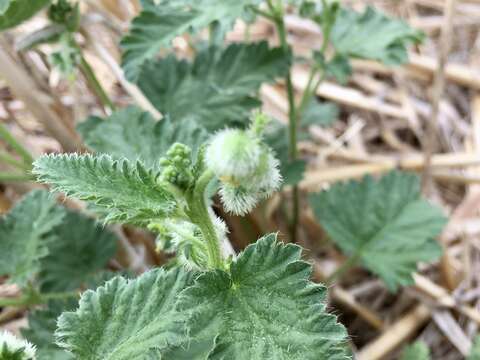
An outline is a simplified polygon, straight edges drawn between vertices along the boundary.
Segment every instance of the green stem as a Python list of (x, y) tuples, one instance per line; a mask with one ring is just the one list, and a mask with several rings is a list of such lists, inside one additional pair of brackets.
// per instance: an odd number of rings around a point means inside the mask
[(59, 293), (52, 293), (42, 294), (34, 293), (23, 295), (19, 297), (15, 298), (0, 298), (0, 307), (12, 306), (21, 307), (27, 307), (35, 305), (39, 305), (44, 304), (51, 300), (57, 300), (69, 298), (78, 296), (78, 292), (63, 292)]
[(13, 156), (6, 152), (0, 151), (0, 160), (17, 168), (24, 171), (29, 171), (31, 168), (31, 166), (19, 161), (13, 157)]
[[(297, 118), (293, 84), (291, 78), (291, 71), (289, 70), (285, 79), (287, 91), (287, 95), (289, 107), (289, 160), (293, 162), (297, 159), (298, 154), (297, 141), (297, 133), (298, 123)], [(281, 6), (277, 7), (274, 6), (271, 1), (267, 1), (268, 5), (273, 14), (276, 27), (281, 45), (286, 55), (290, 50), (287, 40), (287, 34)], [(299, 217), (299, 190), (297, 184), (293, 188), (293, 200), (292, 215), (290, 227), (290, 231), (291, 241), (295, 243), (297, 241), (297, 237)]]
[(23, 174), (19, 173), (0, 172), (0, 182), (19, 182), (32, 181), (36, 179), (33, 175), (24, 173)]
[(354, 266), (357, 264), (360, 259), (360, 252), (357, 252), (349, 258), (339, 267), (327, 278), (325, 282), (327, 286), (332, 285), (334, 281), (335, 281)]
[(15, 139), (4, 124), (0, 123), (0, 137), (1, 137), (20, 155), (24, 161), (25, 165), (27, 165), (30, 167), (34, 160), (33, 157), (28, 150)]
[(216, 231), (211, 219), (205, 199), (205, 191), (207, 186), (214, 177), (214, 173), (207, 169), (197, 181), (192, 193), (187, 196), (187, 199), (189, 207), (187, 213), (191, 221), (199, 227), (206, 242), (208, 257), (209, 255), (209, 267), (214, 268), (223, 268), (223, 261), (220, 249), (220, 246)]
[(96, 76), (92, 68), (85, 58), (80, 49), (80, 66), (81, 70), (85, 77), (87, 81), (99, 98), (105, 108), (111, 111), (115, 111), (115, 106), (102, 86)]

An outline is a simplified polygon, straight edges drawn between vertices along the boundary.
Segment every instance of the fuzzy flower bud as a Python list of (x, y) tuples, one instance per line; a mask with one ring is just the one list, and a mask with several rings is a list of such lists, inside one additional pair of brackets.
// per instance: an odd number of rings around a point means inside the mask
[(279, 188), (282, 179), (279, 170), (279, 163), (270, 148), (262, 142), (262, 134), (268, 120), (263, 114), (257, 114), (250, 128), (246, 130), (236, 129), (226, 129), (215, 134), (206, 150), (205, 158), (208, 168), (212, 170), (221, 182), (220, 195), (226, 210), (238, 215), (244, 215), (253, 209), (259, 201), (269, 196)]
[(18, 338), (9, 332), (5, 331), (0, 333), (0, 359), (7, 359), (30, 360), (35, 360), (35, 347), (27, 341)]
[(161, 158), (159, 162), (163, 169), (162, 168), (161, 180), (176, 185), (183, 189), (185, 189), (193, 182), (191, 153), (191, 149), (187, 146), (179, 143), (174, 143), (167, 152), (166, 156)]

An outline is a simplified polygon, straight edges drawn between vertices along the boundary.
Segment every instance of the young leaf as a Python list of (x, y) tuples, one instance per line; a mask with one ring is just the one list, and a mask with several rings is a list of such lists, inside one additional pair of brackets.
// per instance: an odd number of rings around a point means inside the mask
[(21, 330), (22, 335), (29, 341), (35, 345), (37, 349), (37, 360), (73, 360), (73, 356), (64, 350), (58, 347), (55, 343), (54, 334), (57, 323), (57, 319), (63, 311), (71, 310), (75, 308), (77, 302), (72, 300), (70, 301), (61, 301), (49, 302), (47, 309), (35, 310), (28, 315), (28, 327)]
[(159, 50), (170, 47), (171, 41), (176, 37), (188, 31), (196, 31), (203, 28), (216, 21), (227, 22), (232, 22), (243, 14), (247, 6), (258, 4), (260, 0), (198, 0), (194, 2), (183, 0), (162, 0), (158, 1), (150, 0), (142, 0), (143, 11), (132, 21), (130, 33), (122, 39), (121, 44), (124, 50), (123, 59), (123, 65), (127, 78), (133, 81), (137, 80), (140, 69), (147, 60), (151, 60), (158, 54)]
[(159, 157), (166, 153), (172, 144), (176, 142), (185, 144), (192, 148), (198, 150), (208, 137), (207, 132), (196, 124), (192, 123), (185, 124), (181, 121), (171, 121), (168, 117), (156, 122), (150, 114), (132, 106), (115, 112), (105, 120), (95, 116), (89, 118), (78, 126), (78, 130), (89, 147), (99, 153), (106, 153), (117, 159), (125, 158), (131, 161), (141, 160), (149, 168), (159, 169)]
[(410, 28), (408, 24), (400, 20), (390, 18), (370, 6), (361, 14), (349, 9), (341, 9), (331, 32), (331, 41), (337, 51), (342, 54), (354, 57), (377, 60), (389, 65), (393, 65), (405, 63), (408, 59), (406, 47), (411, 44), (416, 44), (421, 42), (423, 38), (422, 32)]
[(64, 210), (56, 205), (54, 199), (49, 196), (48, 192), (38, 190), (30, 193), (21, 201), (6, 215), (0, 219), (0, 275), (10, 275), (10, 281), (16, 283), (21, 286), (26, 284), (30, 280), (38, 273), (40, 265), (40, 259), (46, 256), (49, 253), (47, 247), (52, 239), (51, 230), (61, 222), (64, 215)]
[(407, 347), (404, 351), (400, 360), (430, 360), (430, 353), (428, 347), (423, 342), (419, 341), (417, 341), (412, 345)]
[(150, 349), (161, 349), (178, 344), (184, 340), (186, 332), (181, 314), (175, 313), (174, 306), (178, 293), (191, 284), (193, 275), (185, 272), (181, 267), (167, 272), (161, 269), (153, 270), (142, 275), (134, 280), (126, 280), (121, 277), (117, 277), (95, 291), (87, 291), (81, 297), (78, 309), (74, 312), (63, 313), (59, 319), (56, 333), (58, 344), (74, 354), (75, 358), (97, 360), (128, 360), (143, 359)]
[(78, 213), (68, 211), (61, 225), (56, 227), (53, 234), (55, 238), (49, 245), (49, 254), (41, 262), (41, 269), (39, 277), (42, 292), (59, 292), (77, 289), (94, 275), (98, 271), (104, 268), (108, 261), (115, 255), (117, 238), (94, 220)]
[(0, 3), (0, 31), (3, 30), (14, 27), (19, 24), (29, 19), (44, 7), (51, 2), (48, 0), (2, 0)]
[(162, 113), (170, 115), (174, 120), (188, 119), (202, 126), (211, 131), (217, 130), (229, 125), (241, 124), (245, 127), (251, 109), (259, 106), (260, 102), (256, 97), (256, 93), (263, 82), (270, 82), (282, 75), (288, 70), (289, 58), (280, 48), (269, 49), (267, 42), (260, 42), (251, 44), (231, 44), (225, 49), (211, 47), (203, 50), (196, 57), (193, 63), (178, 59), (173, 55), (157, 61), (146, 63), (139, 76), (138, 85), (156, 108)]
[(175, 201), (172, 194), (157, 181), (159, 174), (152, 170), (147, 170), (140, 162), (134, 163), (125, 159), (116, 161), (107, 155), (98, 156), (71, 154), (41, 156), (34, 164), (33, 173), (38, 176), (39, 181), (51, 184), (54, 190), (64, 192), (68, 195), (81, 200), (88, 200), (92, 202), (101, 210), (105, 210), (106, 216), (106, 221), (119, 221), (142, 225), (149, 223), (152, 219), (162, 217), (171, 212), (175, 206)]
[(368, 269), (382, 278), (390, 290), (395, 291), (400, 285), (408, 285), (413, 282), (412, 275), (419, 261), (435, 261), (441, 254), (441, 248), (433, 238), (441, 232), (446, 220), (441, 211), (421, 198), (419, 182), (416, 176), (399, 172), (393, 172), (376, 181), (369, 177), (360, 182), (354, 181), (343, 184), (336, 184), (329, 190), (310, 196), (310, 203), (317, 218), (335, 243), (347, 254), (359, 258)]
[(248, 247), (231, 266), (231, 274), (218, 270), (205, 273), (199, 277), (194, 285), (183, 292), (179, 302), (179, 312), (189, 314), (190, 335), (196, 340), (215, 338), (215, 347), (207, 358), (212, 360), (229, 359), (242, 360), (289, 359), (346, 359), (343, 343), (346, 336), (345, 329), (336, 322), (336, 317), (325, 312), (325, 287), (310, 282), (311, 266), (301, 260), (301, 248), (294, 245), (282, 245), (276, 241), (276, 235), (272, 234), (261, 239), (255, 244)]

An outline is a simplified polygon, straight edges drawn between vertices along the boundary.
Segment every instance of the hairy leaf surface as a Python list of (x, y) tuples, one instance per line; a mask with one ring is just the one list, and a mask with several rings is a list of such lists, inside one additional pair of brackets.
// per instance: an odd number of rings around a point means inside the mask
[(139, 72), (145, 62), (152, 59), (158, 54), (159, 50), (170, 47), (171, 41), (176, 37), (190, 31), (197, 31), (216, 21), (231, 23), (243, 14), (247, 6), (258, 4), (261, 0), (198, 0), (194, 2), (183, 0), (159, 0), (156, 5), (154, 0), (142, 0), (143, 11), (131, 23), (130, 33), (122, 39), (121, 44), (124, 50), (123, 59), (123, 66), (127, 76), (131, 80), (137, 80)]
[(0, 219), (0, 275), (10, 275), (10, 280), (15, 283), (21, 286), (26, 284), (39, 271), (40, 263), (40, 259), (44, 257), (48, 254), (48, 246), (52, 239), (51, 230), (61, 222), (64, 215), (64, 210), (60, 207), (56, 205), (54, 199), (45, 191), (38, 190), (30, 193), (22, 200), (7, 214)]
[(190, 314), (189, 324), (192, 328), (190, 334), (196, 339), (210, 339), (216, 335), (214, 348), (207, 359), (263, 360), (268, 359), (346, 359), (342, 344), (346, 336), (345, 329), (336, 322), (336, 317), (325, 312), (325, 287), (310, 282), (311, 266), (300, 260), (302, 248), (292, 245), (282, 245), (276, 242), (276, 235), (272, 234), (261, 239), (255, 244), (248, 247), (231, 266), (231, 274), (221, 271), (211, 271), (200, 276), (192, 287), (186, 289), (181, 296), (179, 311)]
[(178, 142), (185, 144), (196, 150), (208, 139), (208, 134), (203, 128), (191, 123), (186, 124), (181, 121), (171, 121), (168, 117), (156, 122), (149, 113), (132, 106), (115, 112), (106, 119), (92, 116), (77, 127), (88, 147), (99, 153), (104, 153), (118, 159), (125, 158), (131, 161), (141, 160), (149, 168), (159, 169), (159, 159), (170, 147), (173, 143)]
[(177, 59), (173, 54), (157, 61), (150, 61), (144, 67), (139, 77), (138, 85), (156, 108), (162, 113), (170, 115), (172, 119), (177, 120), (186, 119), (191, 120), (211, 131), (217, 130), (228, 125), (243, 124), (245, 127), (249, 117), (250, 110), (261, 105), (255, 94), (263, 82), (269, 82), (286, 73), (288, 67), (289, 59), (280, 48), (270, 49), (266, 41), (252, 44), (233, 44), (222, 50), (217, 47), (211, 47), (199, 52), (193, 63)]
[(376, 181), (369, 177), (360, 182), (354, 181), (347, 183), (334, 185), (330, 190), (311, 195), (310, 202), (317, 218), (335, 243), (349, 256), (358, 256), (367, 268), (382, 278), (389, 289), (395, 290), (402, 285), (412, 284), (412, 275), (419, 261), (435, 261), (441, 254), (441, 248), (433, 238), (441, 232), (446, 220), (440, 210), (421, 198), (419, 181), (415, 175), (398, 172), (393, 172)]
[(411, 44), (415, 44), (421, 42), (423, 38), (423, 34), (419, 31), (413, 29), (407, 24), (401, 20), (390, 18), (370, 6), (362, 14), (349, 9), (341, 9), (338, 15), (331, 34), (331, 41), (335, 48), (340, 53), (354, 57), (377, 60), (387, 64), (395, 65), (405, 63), (408, 59), (407, 51), (406, 47)]
[(115, 255), (117, 238), (109, 231), (92, 219), (78, 213), (68, 211), (61, 225), (56, 227), (53, 234), (54, 239), (49, 246), (49, 253), (41, 262), (40, 280), (42, 291), (47, 292), (51, 291), (58, 292), (73, 290), (78, 288), (93, 276), (98, 271), (104, 268), (109, 260)]
[(430, 360), (430, 353), (428, 348), (425, 343), (421, 342), (422, 341), (418, 341), (413, 344), (413, 345), (406, 347), (406, 348), (403, 353), (400, 360)]
[(153, 270), (142, 275), (134, 280), (127, 280), (121, 277), (115, 278), (96, 290), (85, 292), (80, 299), (79, 308), (74, 312), (63, 313), (58, 322), (58, 328), (56, 333), (60, 345), (74, 354), (76, 358), (88, 360), (124, 360), (147, 359), (146, 355), (150, 349), (160, 349), (177, 344), (184, 340), (185, 330), (182, 316), (174, 311), (175, 302), (179, 292), (191, 283), (193, 275), (186, 273), (181, 267), (167, 272), (162, 269)]
[(50, 0), (0, 0), (0, 31), (3, 30), (14, 27), (19, 24), (29, 19), (45, 6), (50, 3)]
[(68, 195), (81, 200), (88, 200), (94, 203), (99, 209), (103, 209), (107, 211), (106, 221), (118, 221), (143, 225), (147, 223), (152, 219), (164, 216), (173, 210), (175, 206), (174, 198), (157, 180), (159, 172), (148, 170), (139, 162), (134, 163), (127, 160), (114, 160), (108, 155), (98, 156), (71, 154), (41, 156), (34, 164), (33, 173), (38, 176), (39, 181), (51, 184), (54, 190), (64, 192)]

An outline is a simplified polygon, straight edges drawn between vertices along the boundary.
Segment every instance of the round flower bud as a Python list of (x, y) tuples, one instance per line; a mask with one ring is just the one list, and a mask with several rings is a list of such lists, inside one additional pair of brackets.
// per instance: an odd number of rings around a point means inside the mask
[(4, 355), (7, 359), (9, 358), (13, 358), (21, 360), (36, 360), (35, 353), (36, 349), (32, 344), (25, 340), (19, 339), (9, 332), (5, 331), (0, 333), (0, 355)]
[(223, 205), (227, 211), (240, 216), (246, 215), (249, 212), (255, 207), (260, 199), (259, 193), (249, 191), (244, 188), (234, 186), (230, 184), (222, 184), (219, 192), (221, 199)]
[(234, 183), (243, 181), (253, 176), (260, 162), (262, 152), (262, 148), (258, 139), (247, 132), (239, 129), (226, 129), (215, 134), (206, 151), (205, 158), (207, 166), (213, 171), (218, 178)]

